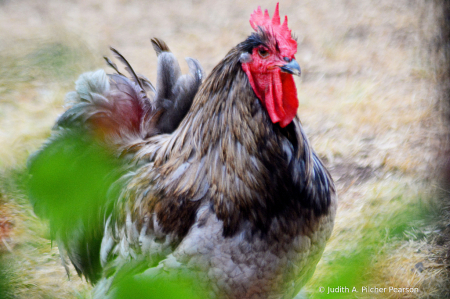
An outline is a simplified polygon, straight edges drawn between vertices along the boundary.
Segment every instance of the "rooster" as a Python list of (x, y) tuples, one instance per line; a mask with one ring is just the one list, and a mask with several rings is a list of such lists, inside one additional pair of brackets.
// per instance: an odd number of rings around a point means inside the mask
[(76, 90), (66, 95), (68, 109), (57, 119), (52, 136), (29, 160), (30, 180), (30, 197), (37, 215), (49, 219), (52, 237), (57, 240), (63, 257), (68, 256), (78, 273), (97, 286), (93, 292), (99, 298), (114, 297), (115, 289), (126, 273), (136, 277), (155, 277), (164, 272), (194, 273), (208, 288), (210, 298), (293, 298), (313, 273), (332, 231), (336, 209), (336, 192), (331, 176), (313, 150), (297, 117), (298, 101), (293, 75), (300, 76), (300, 68), (295, 58), (297, 43), (288, 27), (287, 18), (281, 23), (277, 4), (273, 17), (259, 7), (251, 14), (250, 23), (254, 31), (247, 39), (234, 47), (206, 78), (197, 59), (187, 58), (190, 73), (182, 75), (177, 61), (163, 40), (152, 39), (158, 61), (156, 86), (143, 76), (136, 73), (120, 53), (112, 48), (116, 57), (125, 65), (130, 77), (125, 76), (109, 58), (104, 58), (117, 73), (107, 76), (103, 70), (82, 74), (76, 83)]

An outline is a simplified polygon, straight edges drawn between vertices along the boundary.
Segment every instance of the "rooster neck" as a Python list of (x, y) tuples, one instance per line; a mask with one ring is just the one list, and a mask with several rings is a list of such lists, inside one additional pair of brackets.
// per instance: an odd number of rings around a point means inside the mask
[[(194, 221), (196, 210), (203, 204), (209, 204), (223, 224), (225, 237), (233, 235), (249, 222), (254, 233), (278, 235), (280, 230), (291, 235), (300, 234), (300, 230), (311, 229), (313, 218), (320, 216), (328, 211), (330, 191), (332, 184), (328, 174), (312, 151), (297, 118), (290, 124), (284, 128), (272, 123), (269, 116), (251, 88), (249, 81), (239, 62), (238, 53), (232, 51), (212, 72), (199, 91), (188, 114), (178, 129), (171, 137), (170, 148), (165, 149), (164, 160), (156, 161), (162, 181), (161, 188), (165, 194), (159, 209), (159, 217), (163, 226), (167, 225), (166, 231), (181, 230), (186, 233)], [(187, 213), (186, 209), (191, 209), (189, 220), (181, 222), (176, 206), (184, 205), (183, 214)], [(174, 211), (172, 216), (168, 211)], [(173, 223), (180, 223), (178, 227)]]

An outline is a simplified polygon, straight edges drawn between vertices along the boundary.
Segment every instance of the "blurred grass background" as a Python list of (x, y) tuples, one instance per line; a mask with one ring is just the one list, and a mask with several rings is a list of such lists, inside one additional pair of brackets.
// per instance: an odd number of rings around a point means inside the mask
[[(311, 298), (329, 298), (333, 295), (319, 293), (319, 287), (355, 286), (360, 291), (362, 286), (419, 288), (420, 293), (362, 293), (338, 294), (338, 298), (449, 298), (449, 226), (447, 192), (441, 183), (440, 170), (447, 152), (447, 125), (441, 93), (446, 64), (440, 26), (443, 18), (440, 1), (414, 0), (342, 0), (306, 1), (280, 1), (280, 14), (289, 16), (289, 25), (299, 42), (297, 58), (302, 68), (302, 78), (297, 81), (300, 104), (299, 115), (316, 150), (330, 169), (337, 184), (340, 200), (334, 233), (312, 279), (302, 293)], [(89, 298), (90, 286), (72, 271), (71, 280), (67, 278), (56, 247), (50, 240), (48, 225), (35, 216), (27, 199), (25, 165), (27, 157), (48, 137), (55, 118), (62, 112), (64, 95), (74, 88), (74, 82), (81, 73), (105, 67), (102, 56), (107, 54), (110, 45), (118, 49), (139, 72), (154, 80), (156, 75), (156, 59), (148, 39), (154, 37), (163, 38), (180, 60), (184, 71), (188, 69), (182, 60), (185, 56), (197, 58), (208, 73), (230, 49), (250, 34), (249, 15), (259, 5), (273, 13), (275, 1), (234, 1), (179, 0), (163, 1), (85, 0), (36, 2), (29, 0), (0, 0), (0, 298)]]

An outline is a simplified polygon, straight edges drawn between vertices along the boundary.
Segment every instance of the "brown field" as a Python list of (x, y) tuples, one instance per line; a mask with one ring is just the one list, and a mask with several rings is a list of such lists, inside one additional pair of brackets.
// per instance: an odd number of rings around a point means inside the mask
[[(297, 58), (302, 68), (302, 78), (297, 80), (300, 107), (298, 113), (315, 148), (330, 169), (337, 184), (340, 200), (334, 232), (314, 275), (302, 293), (310, 298), (333, 298), (319, 293), (319, 287), (356, 287), (359, 293), (341, 294), (345, 298), (449, 298), (448, 221), (443, 218), (442, 194), (449, 193), (439, 186), (440, 156), (445, 155), (446, 133), (439, 87), (442, 71), (439, 48), (439, 21), (441, 16), (436, 1), (414, 0), (341, 0), (305, 1), (280, 1), (280, 15), (288, 15), (289, 24), (299, 43)], [(276, 1), (236, 1), (176, 0), (170, 1), (80, 0), (64, 1), (0, 0), (0, 253), (3, 267), (1, 276), (14, 298), (88, 298), (90, 286), (73, 272), (69, 281), (61, 264), (56, 246), (50, 242), (47, 225), (33, 214), (20, 181), (28, 155), (37, 149), (48, 136), (54, 120), (63, 110), (64, 94), (73, 89), (76, 78), (83, 72), (106, 67), (101, 56), (110, 55), (108, 47), (113, 46), (123, 54), (137, 71), (154, 80), (156, 76), (156, 58), (149, 41), (151, 37), (163, 38), (181, 61), (183, 71), (187, 70), (183, 57), (196, 57), (208, 73), (230, 49), (252, 32), (248, 20), (251, 13), (259, 5), (273, 13)], [(362, 286), (385, 288), (419, 288), (418, 293), (362, 293)]]

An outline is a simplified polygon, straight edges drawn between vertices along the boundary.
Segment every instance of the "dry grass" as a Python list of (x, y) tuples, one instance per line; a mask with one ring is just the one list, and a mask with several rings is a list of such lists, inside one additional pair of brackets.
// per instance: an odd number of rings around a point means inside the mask
[[(405, 297), (440, 298), (448, 280), (448, 261), (442, 258), (446, 249), (435, 240), (445, 231), (418, 211), (429, 211), (433, 216), (437, 184), (435, 171), (439, 165), (437, 157), (443, 146), (441, 140), (446, 133), (437, 93), (439, 66), (432, 63), (436, 41), (439, 32), (434, 2), (422, 0), (376, 1), (331, 0), (327, 1), (284, 1), (280, 3), (281, 13), (289, 15), (289, 23), (299, 40), (297, 59), (302, 67), (302, 79), (297, 82), (300, 104), (299, 115), (317, 151), (330, 168), (338, 186), (340, 203), (334, 232), (315, 274), (305, 291), (313, 298), (322, 297), (317, 288), (343, 282), (330, 279), (344, 269), (360, 276), (346, 281), (350, 287), (363, 284), (384, 287), (418, 287), (421, 292)], [(136, 69), (154, 81), (156, 60), (148, 39), (154, 36), (164, 39), (180, 59), (187, 56), (199, 58), (207, 73), (234, 46), (252, 32), (247, 18), (258, 5), (273, 10), (275, 3), (271, 1), (228, 1), (176, 0), (163, 2), (151, 1), (94, 0), (34, 2), (30, 0), (16, 1), (0, 0), (0, 212), (12, 220), (13, 228), (7, 239), (8, 246), (0, 245), (6, 273), (15, 298), (25, 298), (32, 294), (34, 298), (74, 298), (88, 296), (89, 286), (74, 275), (69, 282), (60, 263), (56, 249), (51, 247), (46, 226), (35, 217), (13, 174), (23, 169), (27, 156), (37, 148), (49, 134), (54, 119), (62, 110), (64, 94), (73, 88), (73, 82), (80, 73), (104, 66), (101, 55), (109, 55), (107, 46), (112, 45), (122, 52)], [(383, 298), (405, 298), (404, 294), (390, 293), (376, 296)], [(358, 297), (372, 297), (374, 294), (359, 294)]]

